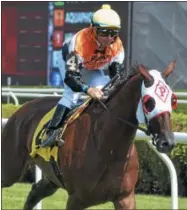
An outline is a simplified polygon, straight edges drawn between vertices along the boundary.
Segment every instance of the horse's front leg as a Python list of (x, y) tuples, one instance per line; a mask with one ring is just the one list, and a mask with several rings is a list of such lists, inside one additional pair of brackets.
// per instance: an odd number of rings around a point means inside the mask
[(125, 196), (121, 196), (119, 199), (114, 202), (114, 204), (115, 210), (132, 210), (136, 209), (136, 205), (135, 196), (134, 190), (132, 190), (131, 193), (126, 196), (125, 194)]
[(33, 184), (31, 191), (30, 191), (26, 201), (24, 205), (24, 210), (29, 210), (33, 209), (36, 204), (42, 199), (54, 194), (57, 190), (59, 187), (54, 184), (50, 181), (46, 179), (42, 178), (38, 183)]
[(79, 210), (84, 210), (85, 208), (85, 207), (82, 203), (76, 196), (77, 195), (73, 195), (73, 194), (69, 196), (66, 206), (66, 210), (76, 210), (74, 209)]

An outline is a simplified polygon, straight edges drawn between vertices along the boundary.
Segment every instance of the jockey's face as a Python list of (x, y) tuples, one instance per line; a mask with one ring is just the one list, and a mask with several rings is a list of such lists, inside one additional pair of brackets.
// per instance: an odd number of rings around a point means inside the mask
[(115, 40), (118, 37), (119, 33), (119, 29), (115, 29), (103, 28), (96, 28), (97, 39), (103, 48), (111, 45)]

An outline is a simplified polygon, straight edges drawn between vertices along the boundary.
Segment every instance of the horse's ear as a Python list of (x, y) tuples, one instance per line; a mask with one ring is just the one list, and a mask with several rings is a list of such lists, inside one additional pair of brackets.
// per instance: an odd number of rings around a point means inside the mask
[(162, 72), (162, 76), (165, 78), (167, 78), (173, 71), (174, 70), (176, 61), (174, 60), (172, 60), (169, 64), (167, 68)]
[(140, 73), (143, 77), (145, 80), (152, 80), (152, 79), (148, 71), (147, 70), (147, 69), (144, 65), (140, 64), (137, 66)]

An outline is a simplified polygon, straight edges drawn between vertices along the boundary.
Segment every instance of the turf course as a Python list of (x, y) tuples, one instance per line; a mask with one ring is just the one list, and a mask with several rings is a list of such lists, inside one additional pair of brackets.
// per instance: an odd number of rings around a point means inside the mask
[[(23, 207), (24, 202), (29, 191), (32, 185), (28, 184), (16, 184), (11, 187), (3, 189), (2, 190), (2, 209), (22, 209)], [(136, 195), (137, 209), (171, 209), (171, 198), (169, 197), (156, 196), (148, 195)], [(67, 193), (63, 190), (59, 189), (54, 195), (43, 200), (42, 207), (44, 209), (65, 209), (66, 202), (67, 198)], [(88, 209), (114, 209), (112, 203), (108, 202), (108, 203), (101, 205), (95, 206)], [(179, 198), (179, 209), (187, 209), (187, 198)]]

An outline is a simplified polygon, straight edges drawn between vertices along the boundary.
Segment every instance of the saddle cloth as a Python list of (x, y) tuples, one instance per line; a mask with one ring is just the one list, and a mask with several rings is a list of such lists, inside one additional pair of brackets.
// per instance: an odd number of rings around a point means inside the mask
[[(50, 160), (52, 156), (56, 162), (57, 161), (58, 149), (58, 147), (57, 146), (51, 147), (42, 148), (37, 145), (37, 139), (46, 139), (46, 134), (41, 130), (45, 130), (43, 127), (52, 117), (56, 108), (56, 106), (53, 108), (47, 113), (44, 116), (40, 121), (37, 127), (33, 136), (32, 143), (32, 145), (30, 155), (33, 158), (37, 155), (41, 156), (45, 161), (50, 161)], [(67, 126), (76, 120), (89, 104), (89, 103), (91, 100), (91, 98), (90, 98), (84, 102), (84, 103), (74, 110), (72, 111), (72, 115), (70, 112), (70, 115), (67, 120), (66, 120), (64, 125), (60, 128), (62, 131), (61, 137), (62, 136)]]

